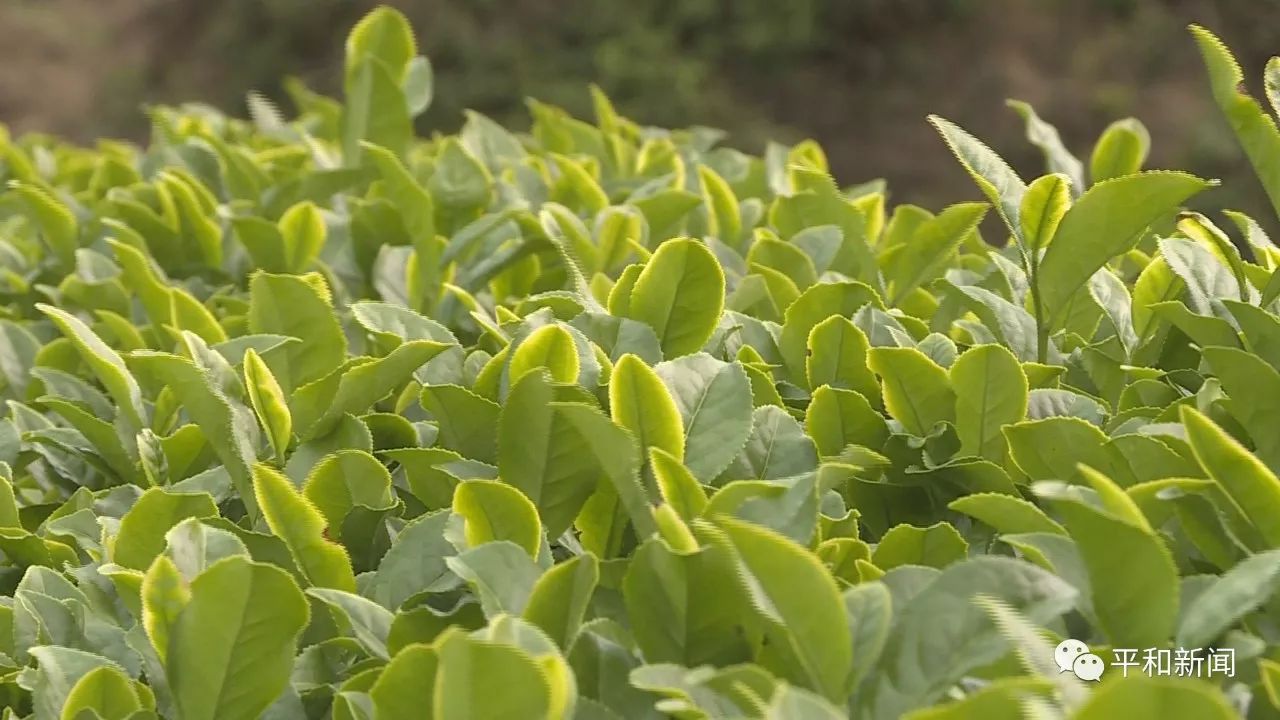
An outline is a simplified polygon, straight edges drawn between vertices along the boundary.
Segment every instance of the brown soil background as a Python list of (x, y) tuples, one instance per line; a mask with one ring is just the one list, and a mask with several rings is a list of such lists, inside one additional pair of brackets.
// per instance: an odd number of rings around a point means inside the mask
[[(473, 108), (518, 127), (525, 123), (521, 99), (531, 95), (588, 114), (587, 82), (599, 82), (627, 114), (647, 124), (703, 124), (729, 129), (731, 144), (757, 153), (768, 136), (788, 142), (811, 136), (823, 143), (842, 182), (887, 177), (895, 199), (934, 206), (976, 196), (976, 192), (923, 119), (931, 111), (955, 120), (1005, 154), (1026, 176), (1041, 172), (1040, 154), (1023, 140), (1020, 122), (1003, 104), (1010, 97), (1030, 101), (1085, 161), (1095, 138), (1111, 120), (1133, 114), (1147, 124), (1153, 139), (1152, 167), (1179, 167), (1226, 181), (1205, 203), (1248, 209), (1270, 226), (1275, 220), (1208, 95), (1203, 67), (1185, 25), (1199, 21), (1221, 35), (1240, 57), (1256, 95), (1265, 58), (1280, 51), (1280, 2), (1273, 0), (405, 0), (391, 2), (409, 14), (436, 69), (436, 102), (420, 123), (421, 132), (456, 129), (463, 108)], [(243, 114), (244, 92), (257, 89), (280, 99), (280, 77), (297, 74), (319, 89), (334, 93), (345, 32), (374, 3), (356, 0), (0, 0), (0, 121), (19, 132), (48, 131), (86, 144), (101, 136), (146, 140), (145, 104), (200, 100)]]

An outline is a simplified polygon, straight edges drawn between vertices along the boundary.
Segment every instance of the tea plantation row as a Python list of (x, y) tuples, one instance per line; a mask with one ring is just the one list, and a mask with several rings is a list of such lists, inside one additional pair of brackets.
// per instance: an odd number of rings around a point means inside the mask
[[(1215, 182), (1177, 171), (1143, 171), (1149, 138), (1138, 120), (1114, 122), (1081, 160), (1027, 104), (1010, 103), (1045, 156), (1047, 174), (1026, 180), (961, 127), (931, 118), (982, 198), (936, 210), (894, 203), (883, 184), (837, 185), (817, 144), (770, 145), (760, 158), (725, 147), (714, 129), (657, 130), (620, 117), (597, 91), (593, 123), (531, 100), (532, 130), (517, 135), (474, 113), (457, 135), (415, 138), (412, 119), (432, 102), (432, 72), (401, 15), (385, 8), (368, 15), (350, 34), (341, 102), (291, 84), (296, 118), (253, 96), (249, 122), (200, 106), (152, 108), (152, 143), (74, 147), (44, 136), (0, 137), (0, 390), (0, 694), (5, 718), (360, 719), (872, 718), (1263, 718), (1280, 716), (1280, 256), (1265, 231), (1277, 218), (1209, 217), (1182, 209)], [(1279, 59), (1266, 68), (1267, 107), (1242, 92), (1240, 69), (1213, 35), (1193, 27), (1217, 101), (1280, 209)]]

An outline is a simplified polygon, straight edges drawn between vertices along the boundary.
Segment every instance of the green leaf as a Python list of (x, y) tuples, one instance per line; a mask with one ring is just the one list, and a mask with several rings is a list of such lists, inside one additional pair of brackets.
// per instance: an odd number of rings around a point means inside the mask
[(324, 536), (325, 526), (324, 516), (294, 486), (291, 481), (278, 471), (263, 464), (253, 466), (253, 484), (255, 496), (272, 533), (283, 540), (302, 575), (310, 585), (354, 592), (356, 585), (349, 558), (343, 548)]
[(297, 337), (301, 342), (284, 346), (279, 360), (269, 365), (284, 389), (289, 392), (326, 375), (341, 364), (346, 357), (347, 341), (334, 314), (329, 288), (322, 276), (314, 273), (298, 276), (255, 272), (250, 279), (250, 304), (248, 318), (250, 332)]
[(1008, 495), (991, 493), (978, 493), (959, 498), (949, 503), (948, 508), (975, 518), (989, 525), (1001, 534), (1046, 533), (1065, 535), (1067, 531), (1036, 506), (1021, 498)]
[(899, 305), (907, 294), (939, 276), (952, 258), (952, 254), (962, 243), (979, 226), (989, 207), (986, 203), (969, 202), (952, 205), (916, 227), (909, 241), (897, 255), (885, 274), (890, 305)]
[(117, 411), (133, 432), (139, 431), (146, 423), (140, 387), (120, 356), (105, 343), (86, 325), (74, 316), (60, 309), (45, 304), (37, 304), (37, 309), (47, 315), (64, 336), (69, 339), (83, 360), (93, 371), (116, 403)]
[(158, 379), (176, 396), (189, 416), (199, 427), (215, 453), (222, 462), (251, 514), (257, 513), (251, 489), (250, 468), (255, 459), (255, 427), (252, 414), (242, 406), (233, 406), (211, 373), (187, 359), (170, 354), (147, 351), (136, 351), (129, 359), (146, 377)]
[(890, 433), (884, 419), (862, 394), (853, 391), (822, 386), (813, 392), (805, 417), (805, 430), (813, 440), (821, 457), (837, 456), (850, 444), (871, 448), (881, 448)]
[(1198, 45), (1206, 67), (1213, 97), (1249, 160), (1274, 208), (1280, 214), (1280, 133), (1273, 118), (1265, 112), (1258, 102), (1244, 91), (1244, 75), (1228, 48), (1212, 32), (1193, 24), (1190, 29)]
[(302, 489), (302, 495), (322, 516), (328, 532), (333, 539), (346, 542), (342, 535), (343, 521), (356, 508), (383, 509), (394, 505), (391, 476), (381, 462), (362, 449), (344, 449), (329, 455), (316, 464), (308, 475)]
[(1058, 353), (1051, 343), (1046, 343), (1044, 356), (1041, 355), (1038, 339), (1037, 323), (1030, 313), (1021, 307), (981, 287), (951, 285), (959, 295), (957, 299), (966, 309), (975, 314), (996, 341), (1012, 350), (1019, 360), (1026, 362), (1036, 361), (1054, 363), (1059, 361)]
[[(1171, 554), (1161, 538), (1151, 529), (1132, 502), (1113, 482), (1100, 473), (1085, 469), (1084, 475), (1103, 498), (1103, 507), (1096, 507), (1062, 494), (1056, 505), (1087, 569), (1092, 593), (1092, 604), (1100, 626), (1114, 647), (1148, 647), (1165, 643), (1172, 634), (1178, 615), (1178, 573)], [(1119, 505), (1106, 499), (1124, 500)]]
[(755, 409), (752, 415), (753, 425), (751, 434), (735, 459), (721, 476), (722, 479), (752, 480), (773, 480), (790, 477), (814, 470), (818, 463), (817, 451), (813, 441), (805, 435), (803, 426), (785, 411), (774, 405), (766, 405)]
[(324, 246), (327, 234), (327, 230), (321, 210), (311, 201), (303, 201), (289, 208), (280, 219), (278, 224), (284, 250), (285, 270), (294, 273), (302, 273), (306, 271)]
[(256, 351), (250, 348), (245, 351), (243, 366), (243, 380), (253, 409), (259, 421), (266, 432), (277, 459), (283, 459), (292, 437), (292, 418), (283, 393), (275, 377)]
[(217, 561), (191, 583), (189, 601), (177, 616), (170, 635), (164, 668), (179, 715), (186, 720), (259, 716), (287, 687), (299, 636), (310, 618), (306, 598), (288, 573), (276, 567), (235, 556)]
[(1195, 679), (1167, 677), (1148, 677), (1137, 673), (1117, 681), (1104, 683), (1072, 716), (1081, 720), (1101, 720), (1120, 717), (1136, 720), (1226, 720), (1239, 716), (1218, 689), (1209, 683)]
[(394, 72), (397, 82), (402, 80), (417, 52), (416, 42), (409, 22), (401, 12), (393, 8), (384, 6), (369, 12), (353, 27), (347, 37), (345, 50), (348, 78), (366, 57), (376, 57)]
[(434, 713), (433, 700), (436, 690), (436, 678), (439, 668), (439, 658), (435, 648), (419, 644), (409, 646), (394, 656), (378, 676), (369, 692), (377, 712), (377, 717), (387, 720), (432, 720), (437, 717)]
[(590, 553), (574, 557), (553, 567), (541, 576), (535, 584), (522, 614), (524, 618), (544, 631), (566, 653), (575, 640), (600, 577), (598, 560)]
[(1237, 622), (1270, 600), (1280, 588), (1280, 551), (1273, 550), (1246, 558), (1199, 593), (1183, 611), (1177, 630), (1175, 641), (1178, 647), (1208, 647)]
[[(1027, 247), (1033, 252), (1037, 252), (1048, 245), (1053, 238), (1064, 215), (1070, 207), (1073, 189), (1068, 178), (1061, 174), (1050, 174), (1038, 178), (1029, 185), (1020, 208), (1020, 219), (1022, 236)], [(1080, 187), (1075, 185), (1075, 192), (1083, 192)]]
[[(1078, 196), (1085, 188), (1083, 165), (1064, 145), (1056, 128), (1040, 118), (1032, 106), (1025, 102), (1017, 100), (1006, 100), (1006, 104), (1021, 116), (1025, 123), (1027, 139), (1041, 149), (1044, 155), (1048, 172), (1067, 177), (1071, 185), (1073, 194)], [(1028, 235), (1022, 237), (1029, 247), (1035, 247)], [(1026, 227), (1025, 220), (1022, 226)]]
[(1028, 189), (1024, 182), (999, 155), (955, 124), (936, 115), (929, 115), (929, 119), (953, 153), (990, 201), (994, 204), (1012, 235), (1025, 243), (1021, 228), (1021, 206)]
[(580, 435), (551, 404), (555, 399), (555, 390), (545, 372), (532, 372), (526, 374), (515, 383), (501, 412), (498, 425), (498, 466), (500, 476), (532, 500), (538, 511), (549, 537), (556, 538), (567, 529), (596, 486), (597, 466)]
[[(556, 687), (549, 668), (535, 660), (530, 654), (513, 645), (471, 637), (455, 631), (440, 639), (435, 645), (440, 659), (437, 672), (434, 711), (436, 717), (463, 720), (486, 720), (490, 718), (519, 717), (534, 720), (549, 720), (564, 716), (565, 687)], [(494, 688), (501, 688), (502, 692), (494, 692)]]
[(175, 493), (162, 488), (151, 488), (141, 495), (130, 510), (121, 518), (112, 553), (112, 560), (123, 567), (144, 570), (149, 567), (153, 559), (165, 549), (167, 532), (184, 519), (218, 516), (218, 509), (212, 497), (206, 493)]
[(457, 580), (452, 577), (445, 562), (447, 558), (456, 554), (456, 550), (446, 537), (445, 532), (451, 514), (447, 511), (439, 511), (414, 519), (403, 528), (381, 562), (373, 577), (365, 588), (366, 595), (390, 610), (396, 610), (414, 595), (442, 588)]
[(879, 569), (886, 570), (905, 565), (918, 565), (942, 569), (948, 565), (964, 558), (968, 550), (968, 544), (950, 523), (940, 522), (926, 528), (914, 527), (910, 525), (898, 525), (890, 529), (878, 543), (872, 555), (872, 561)]
[(172, 635), (182, 611), (191, 600), (190, 589), (175, 563), (166, 555), (160, 555), (149, 567), (142, 580), (140, 593), (142, 614), (141, 622), (160, 662), (166, 662)]
[(776, 342), (792, 382), (798, 384), (806, 380), (806, 361), (809, 338), (813, 328), (833, 315), (852, 317), (861, 308), (869, 304), (879, 308), (884, 307), (875, 291), (865, 284), (850, 282), (818, 283), (805, 291), (786, 311), (781, 337)]
[(633, 525), (638, 537), (647, 537), (657, 530), (651, 514), (651, 503), (656, 500), (640, 480), (641, 459), (635, 437), (612, 422), (599, 411), (587, 405), (556, 402), (551, 406), (558, 419), (566, 421), (577, 433), (580, 442), (588, 451), (596, 473), (604, 475), (609, 481), (612, 491)]
[(576, 345), (572, 336), (565, 328), (557, 324), (549, 324), (538, 328), (528, 335), (516, 348), (511, 357), (508, 374), (513, 383), (529, 372), (538, 368), (547, 368), (550, 372), (553, 382), (564, 383), (573, 383), (578, 380), (580, 368)]
[(870, 346), (865, 334), (846, 317), (832, 316), (816, 325), (810, 333), (807, 344), (806, 371), (809, 387), (815, 388), (825, 385), (857, 392), (878, 408), (882, 403), (879, 384), (867, 364), (867, 354)]
[(1178, 410), (1196, 460), (1257, 529), (1269, 548), (1280, 547), (1280, 480), (1259, 459), (1202, 413), (1185, 405)]
[(724, 306), (725, 277), (720, 265), (704, 244), (689, 237), (665, 241), (643, 267), (632, 290), (627, 312), (628, 317), (645, 323), (655, 330), (666, 358), (673, 358), (696, 352), (707, 342), (718, 322)]
[(875, 347), (869, 351), (869, 367), (882, 378), (885, 405), (890, 414), (902, 424), (908, 432), (918, 437), (927, 437), (938, 422), (954, 422), (956, 418), (956, 394), (945, 370), (914, 348)]
[(342, 371), (335, 384), (333, 375), (296, 389), (292, 399), (294, 414), (299, 436), (305, 441), (329, 433), (345, 415), (362, 413), (393, 391), (407, 383), (417, 369), (449, 347), (442, 343), (424, 340), (415, 340), (402, 343), (384, 357), (351, 364)]
[(74, 720), (84, 712), (91, 712), (103, 720), (127, 720), (134, 712), (144, 709), (131, 680), (118, 669), (109, 665), (102, 665), (83, 674), (68, 693), (59, 717), (65, 720)]
[(1256, 356), (1239, 349), (1224, 347), (1204, 348), (1203, 356), (1229, 395), (1229, 410), (1249, 434), (1254, 443), (1254, 453), (1274, 472), (1280, 471), (1280, 433), (1275, 432), (1280, 425), (1280, 372)]
[(413, 136), (412, 119), (409, 112), (408, 101), (397, 77), (395, 68), (389, 66), (381, 59), (372, 55), (365, 55), (348, 67), (345, 85), (345, 102), (342, 115), (342, 139), (343, 155), (350, 167), (358, 165), (363, 140), (383, 147), (400, 157), (404, 154)]
[(683, 430), (683, 458), (677, 455), (699, 481), (710, 482), (726, 468), (747, 441), (752, 429), (752, 399), (750, 379), (740, 363), (725, 363), (703, 352), (658, 364), (653, 370), (661, 380), (679, 412)]
[(347, 592), (331, 588), (312, 587), (306, 590), (306, 594), (321, 601), (341, 615), (346, 626), (369, 655), (384, 660), (390, 657), (387, 646), (387, 640), (393, 619), (392, 613), (381, 606), (363, 597)]
[(453, 511), (464, 519), (465, 525), (465, 537), (469, 546), (475, 547), (488, 542), (507, 540), (523, 548), (532, 557), (537, 557), (542, 537), (542, 528), (535, 507), (528, 497), (512, 486), (496, 480), (465, 480), (456, 487), (453, 498)]
[(1057, 480), (1070, 481), (1078, 476), (1078, 464), (1085, 464), (1096, 469), (1109, 470), (1110, 461), (1103, 446), (1108, 438), (1094, 425), (1076, 417), (1051, 417), (1046, 419), (1022, 422), (1006, 427), (1004, 431), (1014, 463), (1032, 480)]
[[(437, 420), (440, 434), (439, 444), (464, 456), (479, 461), (493, 463), (497, 458), (497, 438), (502, 432), (494, 433), (492, 429), (499, 423), (500, 405), (465, 388), (453, 385), (438, 385), (424, 388), (421, 397), (422, 406)], [(509, 393), (506, 407), (511, 407), (512, 399)]]
[(968, 672), (999, 660), (1009, 652), (1009, 644), (989, 615), (971, 599), (979, 592), (992, 596), (1025, 615), (1032, 623), (1045, 624), (1072, 608), (1078, 592), (1058, 577), (1027, 562), (1001, 557), (979, 557), (952, 564), (914, 593), (900, 600), (894, 597), (895, 620), (879, 664), (877, 674), (868, 678), (869, 687), (858, 696), (858, 716), (882, 720), (901, 717), (906, 711), (932, 704)]
[(37, 716), (50, 718), (61, 717), (61, 713), (78, 682), (99, 668), (114, 668), (114, 664), (105, 657), (76, 649), (53, 645), (43, 645), (30, 648), (30, 653), (38, 662), (32, 689), (32, 703)]
[(42, 187), (11, 179), (9, 187), (23, 199), (40, 229), (42, 238), (65, 267), (75, 266), (75, 253), (79, 245), (79, 228), (75, 215), (63, 204)]
[[(766, 634), (785, 644), (778, 649), (778, 662), (786, 661), (785, 667), (773, 669), (783, 672), (788, 678), (834, 701), (843, 702), (848, 692), (847, 683), (853, 660), (851, 638), (844, 614), (844, 605), (834, 580), (819, 561), (802, 547), (774, 532), (736, 519), (721, 517), (716, 520), (715, 535), (725, 538), (734, 550), (734, 557), (753, 608), (765, 622)], [(700, 527), (699, 534), (708, 534), (710, 528)]]
[(674, 400), (657, 373), (635, 355), (626, 354), (615, 365), (609, 382), (609, 396), (611, 415), (614, 422), (632, 433), (639, 443), (641, 452), (646, 456), (650, 448), (658, 448), (681, 460), (685, 452), (685, 441), (680, 412)]
[(961, 453), (981, 456), (998, 464), (1004, 464), (1007, 446), (1002, 430), (1006, 426), (1023, 420), (1027, 410), (1028, 384), (1018, 359), (1001, 345), (984, 345), (970, 349), (961, 355), (949, 370), (950, 382), (956, 396), (956, 428), (961, 444)]
[(1065, 214), (1037, 269), (1036, 278), (1043, 310), (1041, 317), (1052, 328), (1061, 328), (1067, 319), (1070, 300), (1098, 269), (1114, 257), (1133, 248), (1150, 225), (1174, 212), (1188, 198), (1214, 184), (1184, 173), (1155, 171), (1121, 177), (1096, 184), (1083, 194)]
[(1147, 157), (1150, 147), (1150, 138), (1146, 127), (1136, 118), (1125, 118), (1111, 123), (1105, 130), (1094, 147), (1090, 162), (1090, 178), (1096, 183), (1139, 172)]
[(491, 621), (505, 614), (521, 614), (526, 606), (534, 585), (543, 572), (526, 549), (506, 540), (494, 540), (469, 549), (456, 556), (447, 558), (446, 563), (453, 572), (472, 586), (487, 618)]

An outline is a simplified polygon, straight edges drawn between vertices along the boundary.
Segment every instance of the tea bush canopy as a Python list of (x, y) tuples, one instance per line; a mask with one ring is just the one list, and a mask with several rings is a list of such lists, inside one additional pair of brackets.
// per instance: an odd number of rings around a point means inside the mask
[[(1280, 478), (1280, 251), (1265, 232), (1276, 218), (1187, 212), (1185, 203), (1216, 183), (1186, 172), (1144, 168), (1150, 139), (1138, 120), (1119, 120), (1077, 156), (1028, 104), (1013, 103), (1046, 160), (1045, 175), (1023, 178), (972, 133), (936, 116), (938, 163), (957, 161), (975, 180), (974, 199), (936, 210), (893, 202), (883, 183), (837, 184), (817, 143), (770, 144), (759, 157), (729, 148), (716, 130), (647, 128), (618, 115), (598, 90), (591, 122), (530, 99), (531, 131), (517, 134), (474, 112), (458, 134), (415, 138), (412, 120), (432, 104), (433, 73), (403, 16), (384, 7), (350, 32), (341, 100), (294, 85), (290, 114), (255, 96), (247, 121), (201, 106), (154, 108), (151, 144), (76, 147), (45, 136), (0, 137), (0, 391), (0, 692), (5, 718), (346, 719), (639, 719), (1260, 718), (1280, 716)], [(1269, 196), (1280, 197), (1280, 134), (1275, 123), (1280, 59), (1266, 66), (1263, 102), (1243, 93), (1244, 74), (1216, 36), (1195, 27), (1213, 94)]]

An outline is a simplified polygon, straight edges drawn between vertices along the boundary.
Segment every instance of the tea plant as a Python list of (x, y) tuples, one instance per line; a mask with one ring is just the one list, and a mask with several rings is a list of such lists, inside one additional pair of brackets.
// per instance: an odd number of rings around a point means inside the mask
[[(1133, 118), (1109, 126), (1084, 163), (1026, 103), (1012, 102), (1050, 171), (1028, 182), (972, 135), (940, 117), (931, 121), (987, 199), (933, 211), (891, 201), (882, 183), (837, 186), (818, 144), (770, 145), (761, 158), (724, 147), (714, 129), (660, 130), (622, 119), (596, 90), (594, 124), (531, 100), (532, 130), (518, 135), (473, 112), (459, 134), (416, 139), (412, 120), (432, 102), (432, 71), (402, 16), (381, 8), (350, 33), (341, 103), (292, 84), (295, 119), (253, 96), (249, 122), (200, 106), (152, 108), (153, 143), (76, 148), (43, 136), (0, 137), (1, 374), (8, 412), (0, 424), (0, 687), (8, 718), (477, 718), (1158, 718), (1273, 717), (1280, 713), (1280, 479), (1280, 253), (1255, 218), (1226, 213), (1241, 242), (1183, 203), (1215, 183), (1181, 172), (1143, 171), (1150, 139)], [(1269, 193), (1280, 198), (1280, 135), (1270, 114), (1237, 87), (1243, 76), (1219, 41), (1196, 27), (1214, 93)], [(1177, 670), (1112, 661), (1160, 651), (1182, 663)], [(1087, 647), (1111, 667), (1066, 671)], [(999, 219), (997, 245), (979, 236), (988, 211)], [(1275, 105), (1280, 59), (1267, 66), (1267, 96)]]

